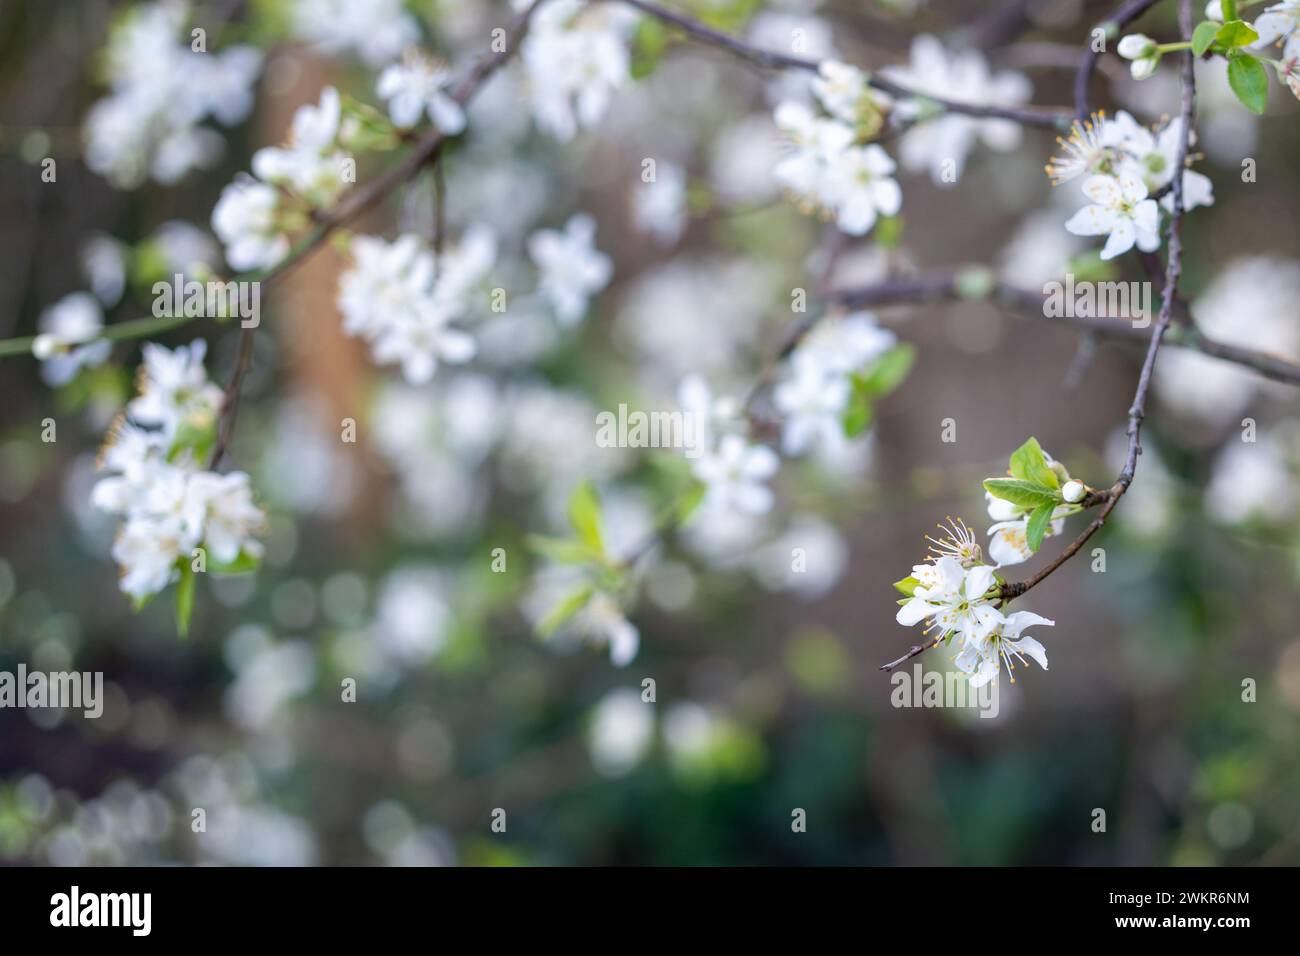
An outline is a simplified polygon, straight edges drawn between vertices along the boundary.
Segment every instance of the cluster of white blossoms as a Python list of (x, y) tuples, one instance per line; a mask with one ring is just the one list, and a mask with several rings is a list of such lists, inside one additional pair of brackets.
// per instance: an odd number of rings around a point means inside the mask
[[(614, 4), (588, 4), (583, 0), (548, 0), (533, 16), (520, 53), (526, 73), (533, 114), (538, 126), (558, 140), (569, 142), (581, 128), (593, 128), (603, 117), (615, 92), (630, 82), (629, 40), (637, 19), (635, 12)], [(530, 6), (534, 0), (513, 0), (517, 10)]]
[(878, 326), (870, 313), (861, 312), (843, 316), (829, 316), (816, 325), (789, 357), (787, 375), (773, 390), (773, 403), (782, 418), (782, 452), (794, 457), (817, 449), (832, 453), (840, 450), (848, 438), (844, 423), (854, 387), (853, 376), (868, 367), (896, 345), (897, 339), (893, 333)]
[(774, 168), (775, 179), (810, 211), (815, 209), (834, 219), (841, 230), (852, 235), (866, 235), (880, 217), (897, 215), (902, 205), (902, 191), (893, 177), (895, 163), (880, 145), (863, 142), (879, 128), (880, 106), (860, 70), (839, 62), (829, 61), (821, 63), (818, 78), (812, 83), (815, 96), (828, 115), (820, 116), (801, 102), (785, 101), (775, 108), (775, 123), (793, 149)]
[[(1182, 136), (1182, 117), (1152, 128), (1141, 125), (1129, 114), (1121, 110), (1113, 119), (1100, 112), (1084, 122), (1076, 122), (1068, 138), (1059, 141), (1063, 152), (1045, 167), (1055, 186), (1083, 176), (1082, 193), (1090, 202), (1067, 221), (1064, 228), (1078, 236), (1107, 236), (1099, 257), (1107, 261), (1136, 247), (1145, 252), (1154, 252), (1160, 245), (1160, 207), (1172, 213), (1173, 196), (1168, 189), (1178, 171), (1178, 151)], [(1187, 167), (1182, 170), (1183, 205), (1185, 210), (1214, 204), (1212, 184), (1208, 177)], [(1158, 204), (1151, 193), (1164, 191)]]
[(289, 232), (306, 222), (305, 209), (321, 208), (339, 195), (349, 182), (352, 158), (340, 145), (341, 107), (338, 91), (332, 87), (324, 88), (319, 103), (300, 106), (292, 121), (290, 141), (285, 147), (268, 147), (258, 150), (252, 157), (253, 178), (242, 175), (225, 187), (212, 213), (212, 227), (225, 246), (226, 260), (236, 270), (264, 269), (275, 266), (290, 250)]
[(1024, 662), (1026, 655), (1047, 669), (1046, 653), (1039, 642), (1022, 634), (1026, 627), (1055, 623), (1030, 612), (1005, 613), (1004, 583), (997, 569), (1026, 562), (1039, 548), (1045, 537), (1062, 533), (1065, 518), (1082, 510), (1086, 505), (1090, 489), (1030, 438), (1011, 455), (1007, 477), (990, 478), (984, 482), (989, 514), (993, 519), (988, 555), (995, 563), (988, 564), (974, 534), (962, 521), (950, 519), (940, 538), (929, 538), (931, 555), (894, 587), (907, 596), (896, 617), (899, 623), (909, 627), (928, 620), (927, 632), (936, 643), (958, 641), (957, 667), (971, 676), (972, 685), (978, 687), (995, 678), (1004, 664), (1010, 674), (1016, 660)]
[(144, 346), (138, 393), (108, 435), (98, 467), (109, 474), (97, 482), (91, 495), (94, 506), (124, 521), (111, 551), (121, 570), (120, 588), (140, 604), (173, 581), (197, 569), (236, 572), (254, 567), (262, 549), (254, 535), (263, 527), (264, 513), (253, 501), (247, 473), (218, 474), (204, 469), (204, 459), (213, 446), (223, 394), (208, 378), (203, 362), (207, 344), (198, 340), (173, 350), (151, 343)]
[(472, 306), (471, 295), (483, 291), (483, 284), (496, 259), (497, 239), (487, 227), (472, 227), (456, 247), (445, 250), (437, 260), (419, 236), (407, 234), (390, 243), (376, 237), (358, 236), (352, 240), (353, 266), (340, 279), (338, 301), (345, 333), (368, 340), (377, 364), (400, 363), (406, 380), (414, 385), (430, 381), (440, 361), (455, 364), (467, 362), (476, 352), (473, 338), (452, 324), (463, 318)]
[(1023, 633), (1030, 626), (1042, 625), (1051, 626), (1054, 622), (1029, 611), (1006, 613), (1001, 609), (1001, 586), (994, 568), (982, 562), (982, 555), (973, 533), (959, 521), (952, 521), (941, 539), (932, 539), (932, 552), (925, 562), (912, 567), (912, 575), (895, 586), (907, 596), (896, 615), (897, 622), (908, 627), (927, 622), (925, 633), (938, 642), (957, 645), (956, 666), (970, 676), (971, 687), (979, 687), (997, 678), (1004, 666), (1014, 684), (1015, 661), (1026, 662), (1027, 656), (1047, 670), (1047, 655), (1041, 642)]
[[(341, 276), (338, 299), (345, 332), (369, 341), (375, 361), (380, 365), (400, 363), (407, 382), (423, 385), (433, 377), (440, 362), (463, 364), (477, 353), (475, 341), (461, 325), (492, 310), (505, 308), (505, 289), (489, 289), (486, 282), (497, 259), (498, 241), (489, 226), (475, 225), (467, 229), (459, 242), (436, 255), (419, 236), (406, 233), (393, 242), (363, 235), (352, 239), (353, 265)], [(539, 273), (537, 295), (549, 305), (560, 325), (569, 327), (584, 320), (591, 297), (608, 283), (612, 274), (612, 262), (594, 247), (595, 222), (589, 215), (574, 215), (563, 230), (539, 230), (529, 238), (528, 249)]]
[(913, 39), (909, 65), (885, 67), (880, 74), (922, 95), (922, 99), (907, 99), (897, 106), (898, 117), (908, 128), (900, 143), (900, 158), (908, 171), (928, 171), (935, 185), (950, 185), (960, 179), (968, 152), (979, 140), (993, 150), (1005, 152), (1018, 148), (1021, 140), (1021, 128), (1014, 120), (994, 118), (984, 119), (951, 112), (934, 115), (935, 105), (923, 97), (932, 96), (956, 103), (1014, 108), (1027, 104), (1032, 94), (1032, 84), (1023, 74), (1008, 70), (992, 73), (982, 55), (975, 50), (947, 51), (937, 37), (922, 35)]
[(39, 333), (33, 341), (32, 354), (42, 362), (42, 377), (47, 384), (53, 387), (65, 385), (73, 379), (83, 367), (94, 367), (106, 361), (111, 351), (111, 343), (101, 337), (103, 329), (103, 318), (99, 301), (88, 292), (75, 292), (44, 309), (38, 321)]
[(104, 60), (110, 94), (93, 105), (85, 119), (84, 131), (86, 164), (120, 188), (136, 188), (150, 176), (160, 183), (172, 184), (194, 169), (209, 166), (220, 157), (225, 141), (217, 131), (202, 124), (208, 117), (227, 127), (243, 121), (253, 104), (253, 86), (261, 70), (262, 54), (251, 46), (234, 46), (219, 52), (207, 52), (205, 39), (197, 30), (189, 45), (180, 41), (188, 14), (186, 4), (166, 2), (140, 6), (130, 10), (111, 32)]
[(336, 54), (352, 50), (370, 67), (377, 68), (389, 63), (408, 47), (419, 39), (419, 27), (414, 17), (406, 11), (403, 0), (294, 0), (292, 12), (292, 27), (296, 35), (327, 53)]

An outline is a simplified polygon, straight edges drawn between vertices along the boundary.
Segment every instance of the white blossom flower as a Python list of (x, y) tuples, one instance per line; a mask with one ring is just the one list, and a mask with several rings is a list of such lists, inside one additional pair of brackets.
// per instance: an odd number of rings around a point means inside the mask
[(995, 607), (996, 591), (991, 592), (996, 582), (993, 568), (978, 564), (966, 569), (955, 557), (944, 555), (930, 563), (914, 566), (913, 575), (919, 582), (910, 599), (897, 611), (896, 620), (905, 626), (913, 626), (927, 620), (931, 622), (926, 630), (936, 629), (938, 635), (959, 634), (963, 644), (983, 640), (1003, 622), (1003, 614)]
[(850, 384), (845, 376), (829, 372), (810, 356), (795, 356), (790, 365), (790, 376), (773, 389), (773, 402), (783, 418), (782, 449), (786, 455), (800, 455), (818, 446), (836, 446), (844, 441), (843, 417), (851, 390)]
[(296, 35), (329, 53), (339, 53), (353, 49), (369, 67), (377, 68), (390, 62), (420, 37), (417, 22), (404, 8), (403, 0), (293, 0), (293, 27)]
[(1037, 639), (1022, 634), (1028, 626), (1053, 626), (1054, 622), (1034, 613), (1022, 611), (1005, 615), (997, 627), (981, 638), (968, 640), (957, 655), (955, 662), (958, 668), (971, 675), (971, 687), (978, 688), (996, 679), (1004, 664), (1011, 682), (1015, 682), (1014, 669), (1016, 660), (1026, 664), (1026, 655), (1046, 670), (1048, 666), (1045, 648)]
[(813, 91), (827, 112), (840, 121), (850, 125), (856, 124), (860, 118), (859, 111), (868, 88), (865, 74), (856, 67), (833, 60), (826, 60), (819, 63), (818, 76), (812, 82)]
[(582, 321), (588, 306), (589, 298), (607, 284), (612, 274), (612, 265), (609, 258), (594, 248), (595, 220), (588, 214), (577, 214), (570, 218), (564, 230), (544, 230), (534, 233), (528, 241), (528, 251), (539, 271), (541, 292), (551, 305), (562, 325), (571, 326)]
[(858, 236), (867, 234), (875, 224), (878, 215), (892, 216), (898, 213), (902, 204), (902, 191), (892, 176), (896, 164), (881, 147), (873, 143), (863, 147), (849, 148), (840, 153), (830, 165), (823, 194), (830, 199), (829, 205), (835, 209), (838, 227), (847, 234)]
[[(1175, 118), (1154, 131), (1140, 124), (1127, 112), (1119, 111), (1114, 119), (1107, 124), (1106, 138), (1118, 151), (1118, 162), (1141, 177), (1149, 191), (1161, 190), (1172, 181), (1177, 167), (1182, 135), (1182, 117)], [(1208, 177), (1191, 169), (1183, 169), (1183, 208), (1187, 210), (1214, 204), (1212, 184)], [(1162, 206), (1172, 213), (1173, 194), (1168, 194), (1161, 199)], [(1189, 141), (1189, 147), (1196, 143), (1194, 131)]]
[(212, 227), (224, 245), (226, 258), (232, 268), (239, 270), (266, 269), (279, 263), (290, 251), (290, 241), (278, 227), (279, 195), (273, 187), (247, 179), (238, 179), (225, 187), (212, 213)]
[(535, 13), (520, 53), (526, 71), (535, 119), (541, 128), (563, 142), (573, 138), (579, 127), (592, 127), (604, 116), (614, 92), (628, 83), (630, 64), (627, 35), (635, 18), (626, 11), (604, 4), (588, 6), (579, 0), (551, 0)]
[(158, 427), (168, 436), (172, 435), (181, 422), (192, 416), (209, 421), (213, 421), (222, 404), (223, 391), (209, 380), (203, 362), (206, 351), (206, 341), (196, 340), (188, 346), (181, 346), (173, 350), (154, 343), (146, 343), (143, 348), (143, 363), (141, 367), (139, 395), (128, 404), (128, 414), (139, 424)]
[(204, 545), (211, 556), (223, 564), (234, 562), (242, 553), (258, 558), (262, 553), (262, 545), (252, 536), (264, 527), (265, 513), (254, 502), (247, 473), (235, 472), (220, 475), (212, 472), (199, 472), (190, 478), (193, 493), (203, 503), (204, 515), (202, 524)]
[[(1027, 538), (1029, 518), (1026, 514), (1009, 519), (998, 521), (989, 528), (988, 533), (991, 537), (988, 547), (989, 556), (995, 561), (997, 567), (1005, 567), (1023, 563), (1031, 558), (1034, 553), (1029, 547)], [(1044, 534), (1045, 538), (1061, 534), (1064, 526), (1064, 516), (1069, 513), (1069, 509), (1061, 507), (1054, 511), (1053, 516)]]
[(627, 620), (617, 602), (602, 592), (597, 592), (575, 616), (573, 627), (594, 644), (607, 646), (612, 664), (617, 667), (625, 667), (635, 658), (639, 649), (640, 637), (638, 629)]
[(418, 237), (407, 233), (392, 243), (370, 237), (359, 237), (353, 242), (354, 264), (340, 279), (338, 304), (344, 317), (343, 332), (363, 337), (371, 343), (373, 358), (380, 364), (400, 363), (407, 382), (420, 385), (432, 379), (439, 362), (458, 364), (468, 361), (477, 351), (472, 337), (451, 325), (466, 311), (468, 291), (483, 278), (495, 257), (495, 237), (480, 227), (473, 227), (454, 250), (449, 252), (439, 275), (432, 254)]
[(112, 343), (99, 337), (103, 328), (102, 315), (97, 300), (90, 293), (81, 292), (71, 294), (43, 310), (38, 321), (39, 333), (32, 343), (33, 356), (42, 361), (42, 377), (47, 384), (56, 387), (69, 383), (82, 368), (98, 366), (108, 359)]
[(1130, 171), (1124, 169), (1118, 177), (1092, 176), (1083, 185), (1084, 195), (1094, 203), (1078, 211), (1066, 224), (1066, 229), (1077, 236), (1108, 235), (1107, 240), (1100, 254), (1101, 259), (1108, 261), (1136, 246), (1145, 253), (1155, 251), (1160, 245), (1158, 208), (1156, 202), (1148, 198), (1148, 191), (1144, 183)]
[(762, 445), (751, 445), (739, 434), (726, 434), (720, 439), (716, 448), (702, 456), (692, 464), (694, 476), (706, 484), (705, 506), (717, 510), (733, 510), (752, 515), (764, 514), (771, 508), (774, 496), (765, 483), (776, 474), (780, 460), (771, 449)]
[(1279, 78), (1299, 100), (1300, 98), (1300, 31), (1297, 31), (1286, 41), (1282, 55), (1276, 66)]
[(398, 128), (414, 127), (425, 113), (440, 131), (448, 135), (456, 135), (464, 130), (466, 123), (465, 111), (448, 91), (451, 81), (451, 73), (446, 67), (411, 51), (401, 62), (390, 65), (379, 76), (376, 89), (378, 96), (388, 102), (389, 116)]
[(440, 361), (455, 364), (467, 362), (474, 356), (476, 349), (473, 339), (466, 333), (450, 326), (451, 314), (437, 303), (430, 301), (419, 306), (413, 315), (404, 317), (391, 322), (373, 339), (373, 357), (378, 364), (400, 363), (406, 380), (411, 384), (422, 384), (431, 380)]
[(661, 245), (671, 245), (681, 236), (686, 224), (687, 182), (686, 174), (682, 168), (672, 163), (662, 162), (657, 164), (655, 179), (651, 182), (638, 182), (632, 192), (634, 221), (638, 229), (651, 235)]
[(288, 147), (265, 147), (254, 153), (251, 164), (253, 172), (259, 179), (289, 188), (315, 205), (326, 205), (346, 188), (345, 163), (349, 156), (337, 146), (341, 116), (341, 104), (338, 92), (333, 86), (322, 89), (319, 103), (299, 106), (292, 121), (290, 138)]
[(193, 541), (184, 531), (178, 520), (160, 520), (143, 516), (128, 519), (115, 541), (112, 550), (112, 556), (121, 567), (120, 587), (124, 593), (139, 601), (166, 588), (176, 574), (177, 558), (189, 558)]
[(1251, 45), (1257, 49), (1262, 49), (1279, 41), (1285, 41), (1300, 30), (1300, 0), (1284, 0), (1267, 8), (1254, 21), (1253, 27), (1259, 38)]
[[(913, 40), (909, 65), (885, 67), (881, 73), (924, 96), (932, 96), (966, 104), (1017, 107), (1027, 103), (1032, 93), (1032, 85), (1023, 74), (1011, 71), (991, 73), (983, 56), (972, 50), (949, 53), (937, 38), (923, 34)], [(928, 170), (937, 185), (951, 185), (955, 177), (960, 178), (967, 155), (977, 138), (996, 151), (1009, 151), (1018, 147), (1021, 137), (1020, 125), (1007, 119), (981, 119), (949, 112), (913, 125), (903, 136), (900, 146), (900, 156), (905, 167), (913, 171)], [(927, 109), (923, 99), (907, 99), (898, 104), (897, 113), (905, 120), (920, 117)]]

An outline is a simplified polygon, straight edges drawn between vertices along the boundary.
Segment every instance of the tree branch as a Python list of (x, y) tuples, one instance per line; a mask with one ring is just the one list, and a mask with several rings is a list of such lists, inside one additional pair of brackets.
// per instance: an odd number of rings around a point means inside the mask
[[(737, 38), (708, 26), (686, 15), (666, 9), (649, 0), (607, 0), (607, 2), (621, 2), (677, 28), (697, 40), (720, 49), (765, 69), (790, 69), (817, 72), (820, 65), (818, 61), (755, 47)], [(1016, 108), (964, 103), (921, 93), (868, 71), (866, 81), (870, 86), (895, 97), (920, 99), (934, 103), (949, 112), (980, 118), (1008, 119), (1025, 125), (1061, 129), (1067, 128), (1071, 118), (1068, 110), (1062, 108), (1036, 107)]]

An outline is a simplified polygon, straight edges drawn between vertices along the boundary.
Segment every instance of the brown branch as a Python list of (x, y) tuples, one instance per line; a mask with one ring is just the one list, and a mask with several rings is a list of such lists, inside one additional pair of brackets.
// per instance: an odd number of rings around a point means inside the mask
[(917, 656), (927, 650), (936, 646), (942, 641), (942, 637), (938, 637), (921, 644), (913, 645), (906, 653), (897, 659), (886, 664), (880, 666), (879, 670), (887, 672), (892, 670), (913, 657)]
[[(285, 258), (255, 279), (269, 285), (284, 275), (318, 247), (336, 230), (354, 220), (386, 198), (397, 187), (415, 177), (425, 165), (436, 162), (448, 138), (435, 126), (419, 140), (410, 155), (400, 164), (367, 184), (354, 187), (340, 199), (333, 209), (316, 217), (316, 226), (300, 244), (289, 252)], [(508, 29), (507, 43), (499, 53), (487, 48), (476, 55), (452, 91), (452, 96), (462, 107), (467, 105), (488, 78), (512, 56), (525, 37), (532, 13), (547, 0), (536, 0), (515, 17)], [(217, 467), (228, 445), (237, 413), (240, 387), (252, 361), (254, 326), (241, 329), (239, 356), (235, 370), (223, 396), (218, 439), (209, 462), (210, 470)]]
[[(1026, 581), (1009, 583), (1001, 588), (1004, 602), (1023, 594), (1043, 581), (1073, 556), (1104, 524), (1107, 518), (1133, 481), (1141, 452), (1140, 433), (1145, 414), (1145, 404), (1155, 364), (1163, 338), (1171, 322), (1182, 265), (1181, 227), (1184, 213), (1183, 176), (1175, 175), (1172, 188), (1173, 208), (1168, 231), (1168, 251), (1161, 308), (1155, 324), (1128, 416), (1128, 445), (1125, 463), (1098, 514), (1082, 533), (1053, 561)], [(1194, 58), (1189, 50), (1182, 54), (1182, 126), (1176, 169), (1183, 168), (1188, 153), (1194, 116), (1195, 94)], [(1181, 33), (1189, 37), (1192, 31), (1191, 0), (1180, 0), (1179, 19)]]
[[(962, 293), (962, 272), (945, 272), (890, 280), (868, 286), (838, 290), (830, 295), (831, 301), (848, 308), (862, 308), (895, 304), (986, 300), (1012, 313), (1036, 318), (1086, 334), (1097, 335), (1131, 344), (1149, 345), (1149, 336), (1129, 323), (1106, 317), (1048, 317), (1043, 310), (1046, 293), (1021, 288), (993, 279), (986, 294), (977, 297)], [(1187, 324), (1167, 330), (1164, 340), (1169, 344), (1246, 367), (1269, 379), (1293, 385), (1300, 385), (1300, 365), (1269, 353), (1221, 342), (1208, 337), (1192, 324), (1187, 304), (1175, 295), (1173, 301), (1174, 317)]]
[[(621, 2), (673, 26), (699, 41), (722, 50), (765, 69), (792, 69), (817, 72), (820, 65), (818, 61), (756, 47), (728, 34), (708, 26), (686, 15), (666, 9), (649, 0), (607, 0), (607, 2)], [(1037, 107), (1016, 108), (963, 103), (922, 93), (869, 72), (866, 79), (870, 86), (895, 97), (920, 99), (934, 103), (949, 112), (980, 118), (1008, 119), (1025, 125), (1062, 129), (1069, 125), (1070, 112), (1063, 108)]]
[[(1080, 121), (1086, 120), (1090, 113), (1088, 87), (1091, 76), (1096, 67), (1100, 54), (1094, 47), (1090, 39), (1077, 71), (1074, 84), (1075, 117)], [(1116, 33), (1138, 18), (1159, 0), (1128, 0), (1106, 21), (1098, 26), (1106, 30), (1107, 34)]]

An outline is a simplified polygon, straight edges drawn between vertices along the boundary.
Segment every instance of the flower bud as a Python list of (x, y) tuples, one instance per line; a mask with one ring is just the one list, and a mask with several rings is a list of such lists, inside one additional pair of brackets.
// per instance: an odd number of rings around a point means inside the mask
[(1143, 80), (1148, 78), (1155, 73), (1159, 62), (1159, 57), (1153, 57), (1134, 60), (1130, 66), (1130, 71), (1134, 80)]
[(1121, 57), (1132, 60), (1138, 60), (1152, 58), (1156, 53), (1156, 42), (1144, 34), (1132, 34), (1122, 38), (1117, 45), (1116, 51)]
[(1209, 0), (1205, 8), (1205, 16), (1207, 20), (1211, 20), (1220, 23), (1224, 22), (1221, 0)]
[(36, 336), (32, 345), (33, 356), (39, 360), (44, 361), (54, 356), (60, 349), (60, 341), (52, 334), (45, 333)]
[(1062, 487), (1062, 494), (1065, 501), (1072, 504), (1080, 501), (1085, 497), (1087, 489), (1082, 482), (1075, 480), (1070, 480)]

